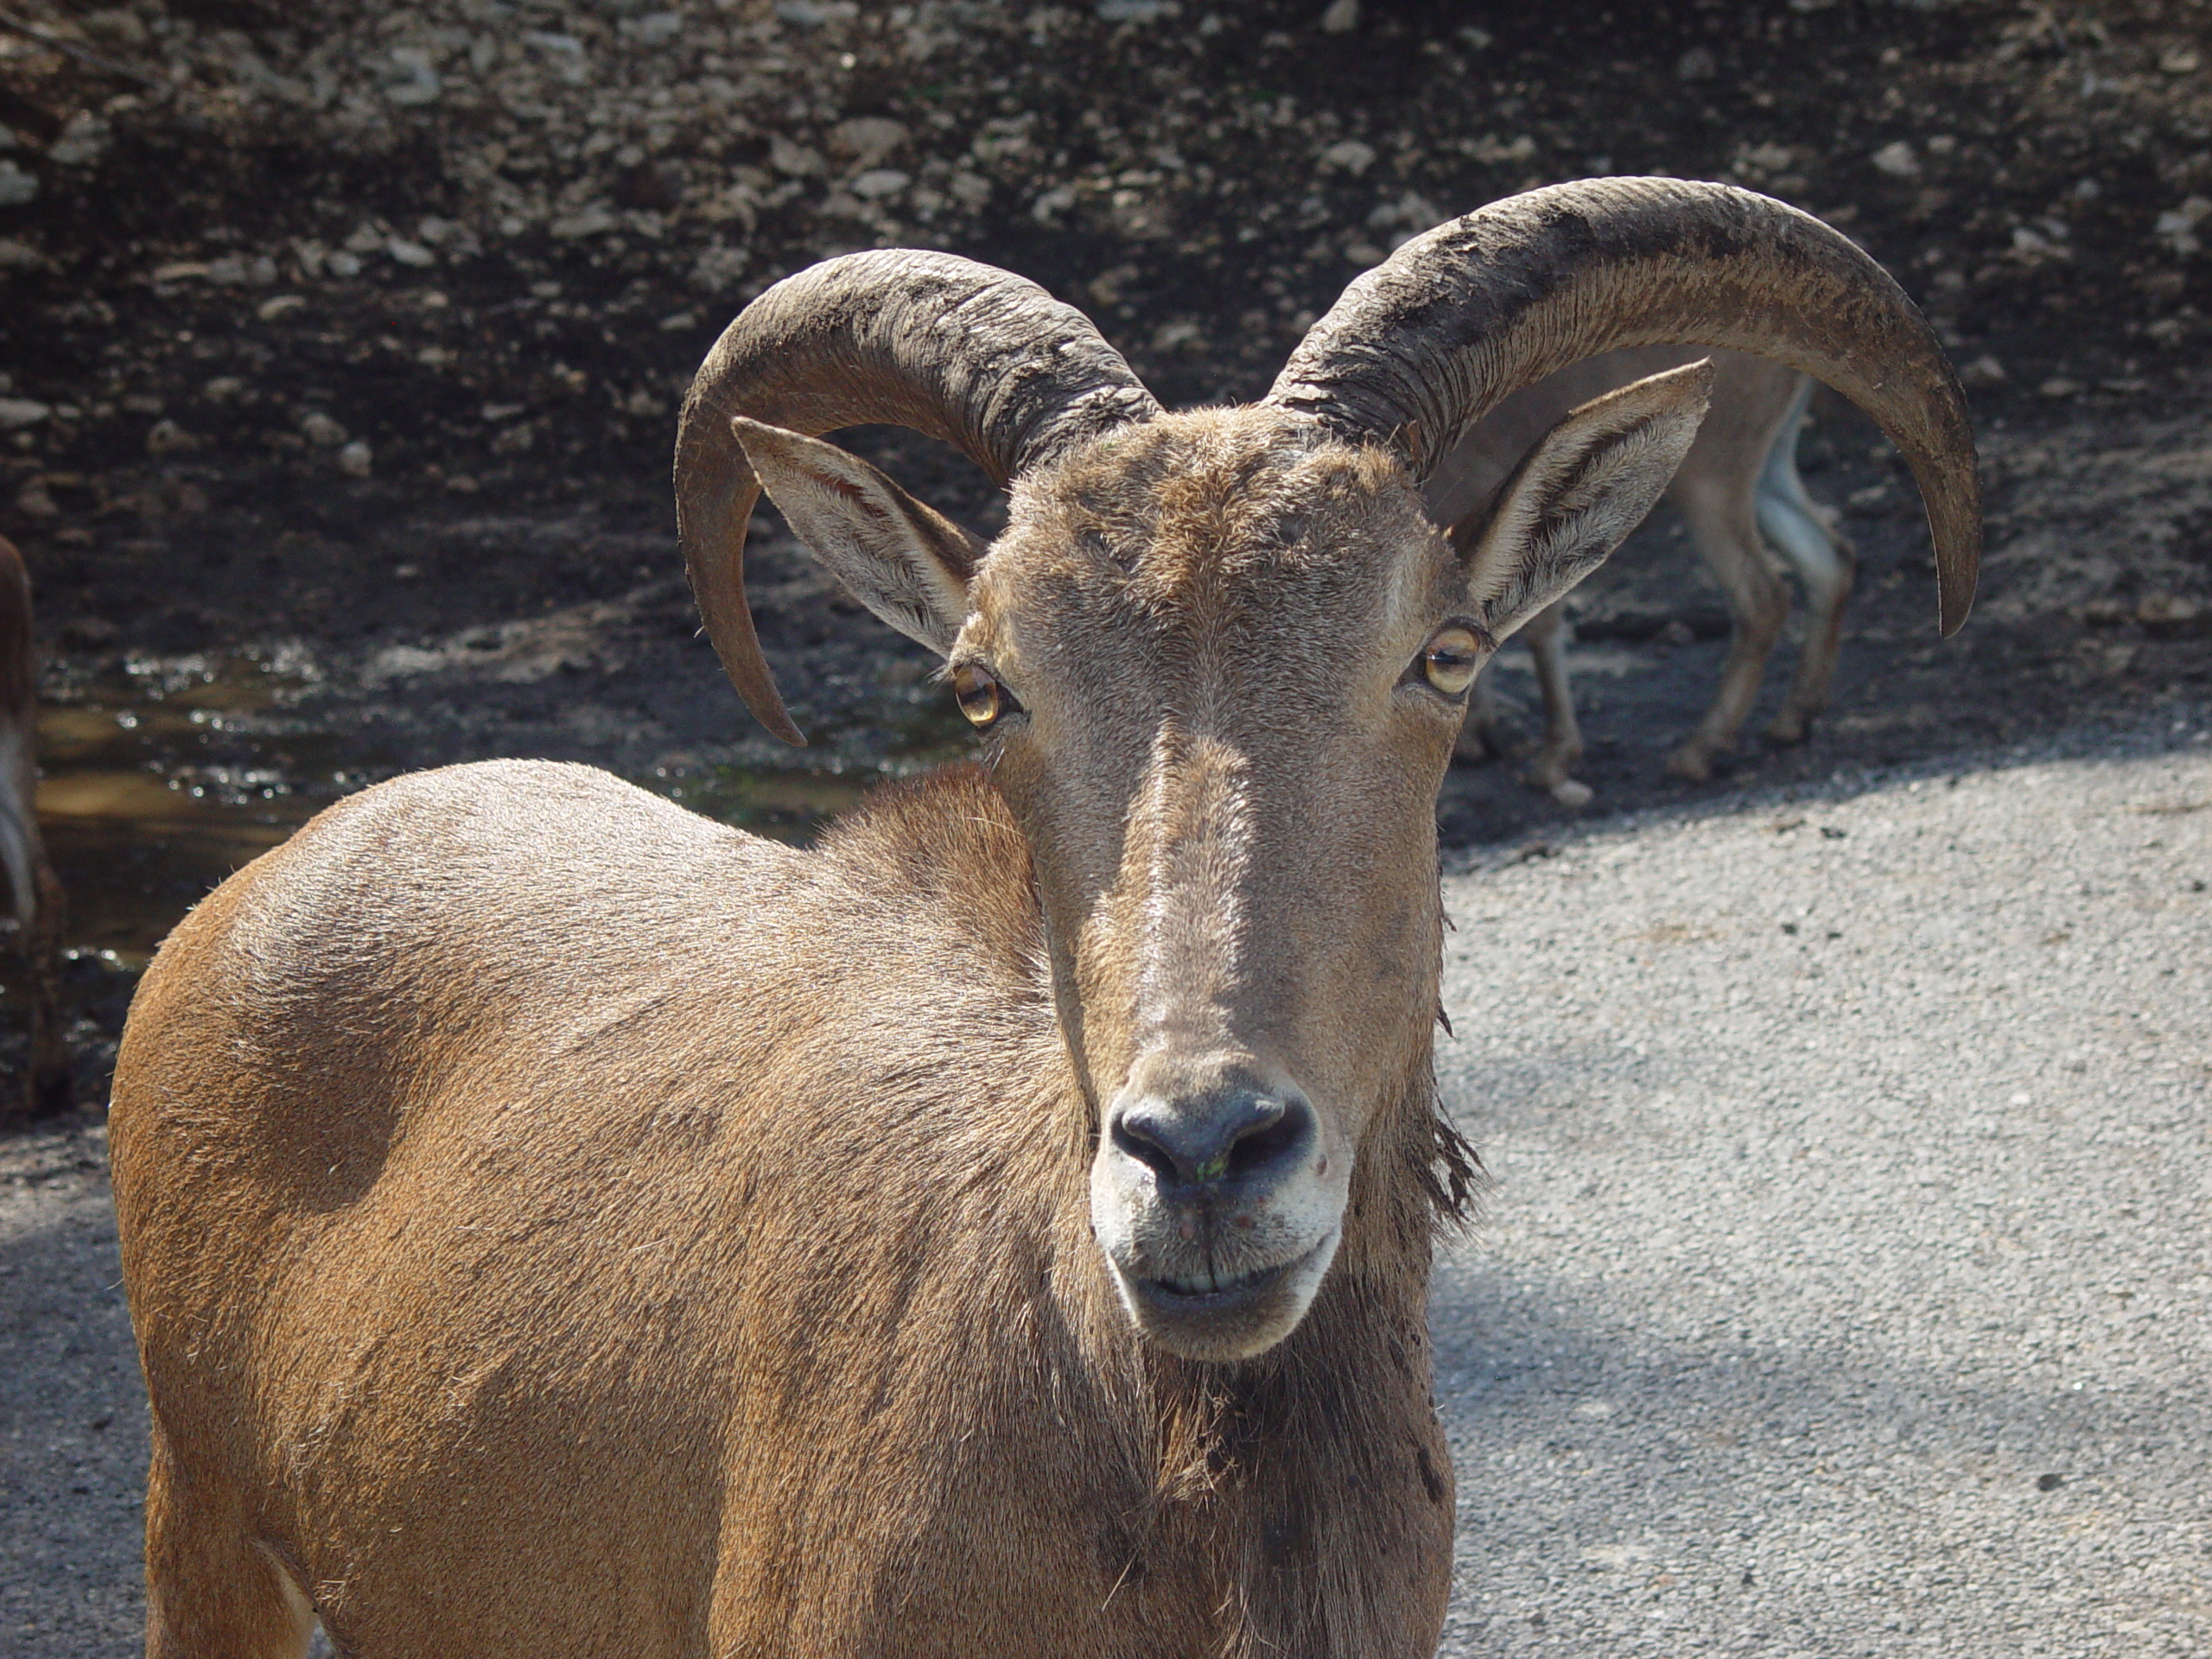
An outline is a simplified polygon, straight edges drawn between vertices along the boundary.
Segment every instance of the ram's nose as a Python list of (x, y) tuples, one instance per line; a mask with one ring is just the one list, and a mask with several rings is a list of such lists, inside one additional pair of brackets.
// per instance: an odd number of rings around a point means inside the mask
[(1108, 1135), (1117, 1154), (1148, 1169), (1162, 1187), (1227, 1192), (1251, 1197), (1278, 1184), (1312, 1155), (1319, 1136), (1313, 1107), (1296, 1088), (1233, 1086), (1181, 1097), (1150, 1092), (1123, 1097), (1109, 1115)]

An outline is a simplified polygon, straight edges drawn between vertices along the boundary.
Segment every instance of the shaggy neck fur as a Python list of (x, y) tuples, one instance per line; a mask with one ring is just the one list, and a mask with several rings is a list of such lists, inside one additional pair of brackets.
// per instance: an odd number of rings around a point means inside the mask
[[(1362, 1622), (1361, 1563), (1393, 1558), (1384, 1535), (1427, 1521), (1401, 1513), (1408, 1493), (1416, 1509), (1450, 1508), (1451, 1477), (1439, 1442), (1432, 1445), (1426, 1300), (1434, 1234), (1463, 1217), (1478, 1169), (1471, 1149), (1440, 1111), (1431, 1068), (1431, 1000), (1404, 1012), (1421, 1033), (1403, 1046), (1418, 1058), (1370, 1125), (1359, 1152), (1340, 1252), (1308, 1316), (1287, 1340), (1252, 1361), (1218, 1365), (1185, 1361), (1141, 1344), (1113, 1293), (1088, 1225), (1087, 1173), (1098, 1123), (1066, 1066), (1049, 1090), (1053, 1128), (1033, 1142), (1050, 1148), (1049, 1208), (1027, 1217), (1052, 1308), (1041, 1322), (1039, 1383), (1065, 1395), (1067, 1430), (1089, 1440), (1085, 1461), (1115, 1492), (1101, 1554), (1120, 1558), (1116, 1596), (1160, 1597), (1214, 1626), (1219, 1654), (1351, 1653), (1376, 1634)], [(957, 766), (878, 795), (824, 838), (822, 856), (879, 884), (887, 868), (995, 972), (995, 1000), (1052, 1021), (1051, 973), (1027, 844), (982, 767)]]

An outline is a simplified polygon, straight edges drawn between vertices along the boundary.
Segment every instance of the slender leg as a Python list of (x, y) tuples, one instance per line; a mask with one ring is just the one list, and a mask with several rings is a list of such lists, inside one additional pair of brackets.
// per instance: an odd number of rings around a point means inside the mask
[(275, 1561), (246, 1536), (238, 1521), (180, 1473), (157, 1424), (148, 1483), (146, 1510), (147, 1659), (302, 1659), (315, 1624), (305, 1596)]
[(1733, 629), (1716, 697), (1690, 739), (1669, 759), (1669, 771), (1699, 781), (1710, 777), (1713, 758), (1732, 749), (1757, 697), (1768, 661), (1788, 616), (1789, 597), (1785, 585), (1770, 564), (1758, 532), (1752, 493), (1725, 480), (1702, 481), (1678, 491), (1676, 500), (1697, 549), (1726, 594)]
[(1526, 751), (1528, 746), (1510, 710), (1513, 706), (1497, 693), (1493, 683), (1494, 661), (1484, 668), (1470, 694), (1468, 709), (1454, 747), (1454, 759), (1475, 765), (1491, 759), (1510, 759)]
[(1844, 609), (1853, 584), (1853, 551), (1838, 528), (1836, 510), (1815, 500), (1805, 488), (1796, 466), (1796, 445), (1813, 387), (1804, 382), (1769, 454), (1758, 484), (1757, 520), (1768, 542), (1796, 571), (1806, 588), (1809, 614), (1806, 643), (1789, 693), (1764, 734), (1773, 742), (1790, 744), (1802, 741), (1813, 718), (1827, 707), (1839, 652)]
[(1593, 791), (1569, 774), (1584, 753), (1566, 659), (1567, 627), (1562, 602), (1554, 602), (1529, 620), (1520, 633), (1530, 653), (1541, 688), (1544, 716), (1544, 734), (1523, 775), (1529, 784), (1550, 794), (1558, 804), (1576, 810), (1589, 804)]
[(65, 1034), (60, 998), (60, 945), (66, 905), (60, 883), (41, 853), (36, 865), (37, 910), (26, 943), (31, 985), (29, 1043), (26, 1077), (25, 1110), (33, 1118), (64, 1112), (73, 1103), (72, 1066)]

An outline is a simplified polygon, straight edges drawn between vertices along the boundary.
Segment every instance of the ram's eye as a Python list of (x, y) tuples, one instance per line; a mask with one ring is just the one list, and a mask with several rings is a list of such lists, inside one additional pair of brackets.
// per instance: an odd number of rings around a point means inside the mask
[(1472, 630), (1461, 625), (1448, 625), (1432, 636), (1424, 649), (1421, 665), (1425, 677), (1432, 687), (1446, 696), (1457, 696), (1466, 691), (1480, 669), (1483, 655), (1482, 643)]
[(988, 730), (1005, 715), (1019, 710), (1020, 704), (1000, 682), (988, 672), (972, 664), (963, 664), (952, 669), (950, 678), (957, 702), (964, 716), (980, 730)]

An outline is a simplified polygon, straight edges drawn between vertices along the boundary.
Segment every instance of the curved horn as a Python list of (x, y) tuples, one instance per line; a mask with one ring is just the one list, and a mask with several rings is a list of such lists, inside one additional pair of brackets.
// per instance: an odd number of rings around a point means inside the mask
[(745, 594), (742, 563), (746, 529), (760, 489), (729, 424), (738, 415), (811, 435), (861, 423), (900, 424), (956, 445), (1001, 485), (1074, 442), (1160, 413), (1160, 405), (1085, 316), (1027, 280), (952, 255), (894, 250), (855, 254), (820, 264), (779, 283), (747, 307), (709, 352), (683, 404), (674, 464), (678, 530), (691, 587), (718, 654), (734, 685), (764, 726), (794, 746), (805, 741), (790, 718), (759, 645)]
[(1665, 342), (1735, 349), (1772, 359), (1827, 382), (1872, 416), (1910, 464), (1927, 505), (1938, 569), (1942, 633), (1956, 632), (1973, 601), (1981, 545), (1979, 489), (1970, 422), (1963, 393), (1934, 334), (1896, 281), (1850, 241), (1812, 216), (1758, 194), (1725, 185), (1648, 178), (1607, 178), (1558, 185), (1509, 198), (1427, 232), (1354, 283), (1297, 348), (1268, 395), (1271, 404), (1308, 413), (1344, 437), (1400, 444), (1418, 475), (1450, 452), (1466, 429), (1506, 396), (1584, 358), (1619, 347)]

